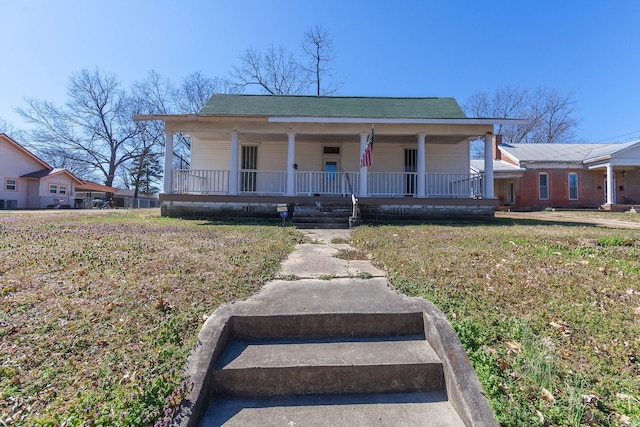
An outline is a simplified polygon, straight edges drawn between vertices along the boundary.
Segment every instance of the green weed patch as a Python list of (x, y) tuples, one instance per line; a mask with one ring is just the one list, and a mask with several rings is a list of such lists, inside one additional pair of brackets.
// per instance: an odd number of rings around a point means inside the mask
[(587, 226), (537, 225), (505, 225), (495, 224), (461, 226), (448, 225), (360, 227), (352, 231), (352, 245), (370, 255), (376, 266), (387, 271), (392, 284), (403, 293), (431, 300), (447, 315), (461, 340), (479, 377), (501, 426), (545, 425), (562, 426), (640, 426), (640, 262), (637, 244), (640, 234), (639, 230), (614, 230)]
[(187, 221), (159, 217), (158, 210), (93, 214), (67, 213), (0, 216), (0, 424), (22, 426), (134, 426), (167, 425), (175, 408), (192, 385), (186, 382), (182, 370), (204, 320), (222, 303), (247, 297), (259, 290), (264, 282), (274, 278), (281, 262), (300, 238), (295, 229), (272, 226), (212, 225), (203, 221)]

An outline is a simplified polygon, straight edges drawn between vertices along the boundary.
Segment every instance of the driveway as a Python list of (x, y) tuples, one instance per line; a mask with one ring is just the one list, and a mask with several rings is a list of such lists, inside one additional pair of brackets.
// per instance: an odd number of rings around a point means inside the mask
[(573, 223), (597, 226), (611, 228), (640, 229), (640, 222), (635, 218), (637, 214), (629, 213), (625, 215), (633, 215), (633, 220), (625, 220), (618, 217), (614, 218), (607, 218), (607, 212), (600, 213), (596, 216), (591, 217), (582, 215), (569, 211), (536, 211), (534, 212), (495, 212), (495, 218), (500, 218), (521, 220), (540, 221), (563, 223)]

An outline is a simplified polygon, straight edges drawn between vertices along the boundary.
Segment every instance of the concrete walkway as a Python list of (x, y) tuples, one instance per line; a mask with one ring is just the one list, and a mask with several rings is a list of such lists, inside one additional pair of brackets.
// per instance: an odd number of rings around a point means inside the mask
[(385, 277), (387, 273), (376, 268), (367, 260), (347, 260), (336, 257), (342, 251), (354, 250), (348, 243), (351, 230), (345, 229), (315, 229), (313, 230), (301, 230), (305, 235), (305, 243), (299, 244), (286, 260), (281, 265), (280, 277), (294, 276), (300, 279), (335, 278), (351, 278), (366, 275), (373, 277)]
[(260, 292), (247, 300), (223, 305), (206, 321), (199, 335), (198, 344), (190, 356), (186, 371), (195, 386), (182, 403), (172, 424), (176, 426), (232, 426), (237, 425), (300, 426), (350, 425), (355, 426), (497, 426), (496, 421), (461, 344), (443, 313), (428, 301), (399, 294), (390, 287), (384, 272), (376, 268), (367, 260), (349, 260), (335, 257), (342, 251), (349, 253), (355, 249), (349, 245), (350, 230), (313, 230), (302, 230), (306, 237), (282, 264), (278, 279), (267, 283)]

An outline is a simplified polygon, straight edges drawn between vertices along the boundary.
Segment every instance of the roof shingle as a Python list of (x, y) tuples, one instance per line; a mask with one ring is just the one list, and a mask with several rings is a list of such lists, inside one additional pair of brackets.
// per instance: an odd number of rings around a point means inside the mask
[(467, 118), (454, 98), (398, 98), (376, 97), (334, 97), (312, 96), (268, 95), (239, 95), (217, 94), (212, 96), (204, 107), (200, 110), (199, 115), (206, 116), (236, 116), (259, 117), (317, 117), (382, 118), (407, 118), (416, 119)]

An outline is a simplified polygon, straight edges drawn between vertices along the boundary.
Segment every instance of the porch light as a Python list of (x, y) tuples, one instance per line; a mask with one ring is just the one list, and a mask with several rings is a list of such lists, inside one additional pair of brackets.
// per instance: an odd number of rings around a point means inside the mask
[(622, 172), (621, 176), (624, 177), (626, 177), (626, 171), (622, 171)]

